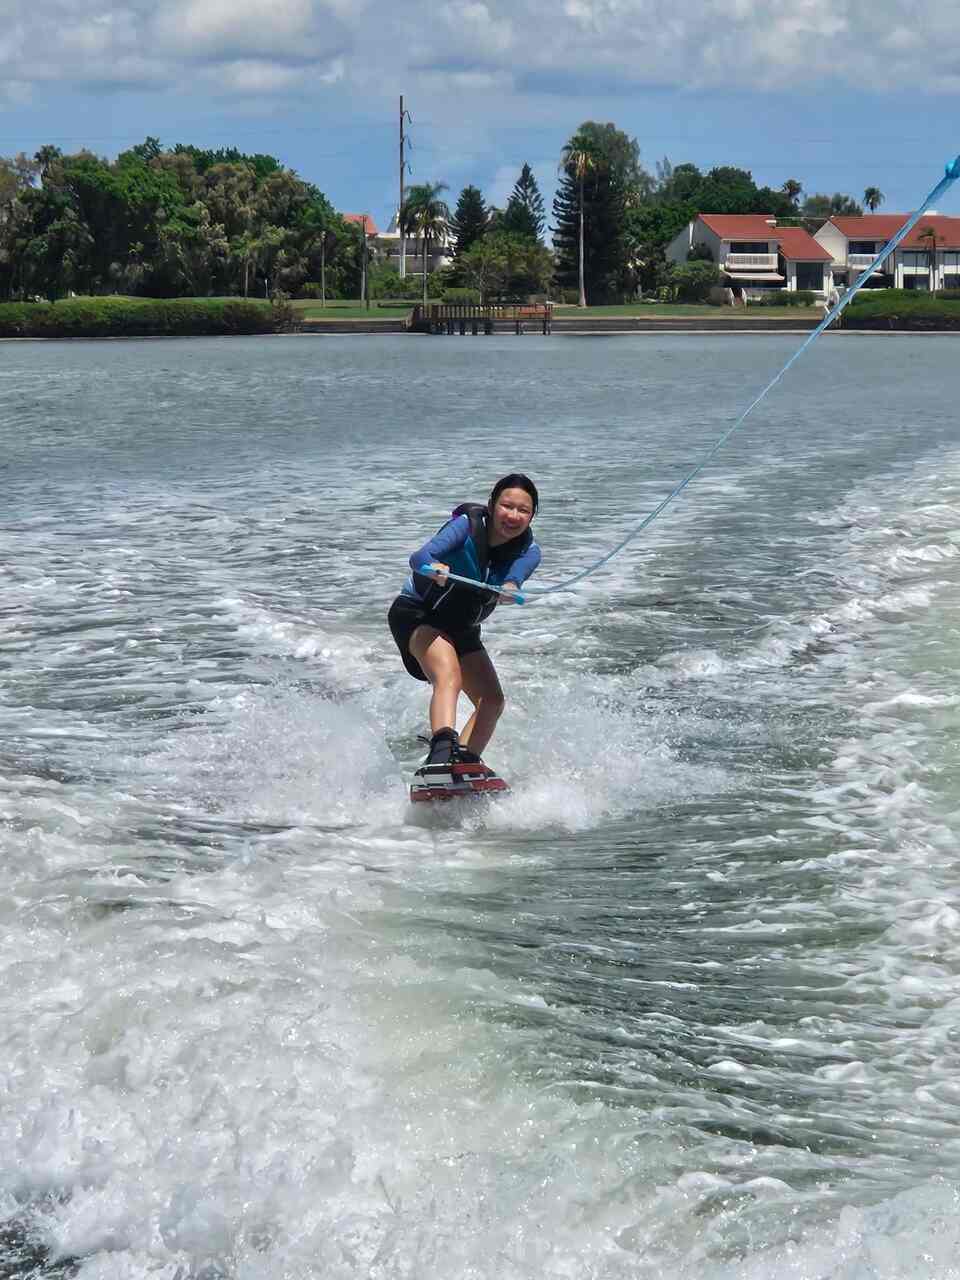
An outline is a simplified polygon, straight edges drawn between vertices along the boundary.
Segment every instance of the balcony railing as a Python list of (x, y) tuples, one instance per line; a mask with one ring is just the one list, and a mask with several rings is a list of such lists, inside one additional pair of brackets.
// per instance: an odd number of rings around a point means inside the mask
[(862, 270), (870, 266), (875, 259), (876, 254), (849, 253), (847, 259), (847, 265), (851, 268)]
[(778, 255), (774, 253), (759, 254), (743, 253), (728, 253), (722, 264), (728, 269), (734, 269), (743, 268), (776, 270), (778, 261)]

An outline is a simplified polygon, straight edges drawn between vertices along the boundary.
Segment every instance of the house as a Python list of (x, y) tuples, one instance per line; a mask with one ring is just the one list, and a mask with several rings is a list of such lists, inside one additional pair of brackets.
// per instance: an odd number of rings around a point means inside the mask
[[(379, 260), (387, 263), (396, 271), (401, 270), (401, 237), (395, 213), (386, 232), (380, 232), (369, 214), (343, 214), (347, 221), (358, 221), (367, 218), (367, 237)], [(434, 271), (442, 266), (449, 266), (453, 260), (453, 237), (448, 233), (440, 239), (430, 239), (426, 248), (426, 270)], [(404, 275), (424, 275), (424, 244), (418, 236), (407, 236), (404, 246)]]
[[(894, 252), (886, 257), (865, 287), (893, 287), (907, 289), (932, 290), (960, 287), (960, 218), (931, 213), (923, 216)], [(870, 214), (857, 217), (834, 216), (817, 231), (814, 238), (832, 255), (834, 277), (839, 283), (853, 284), (863, 270), (869, 267), (887, 242), (901, 229), (908, 219), (908, 214)]]
[(379, 232), (375, 221), (371, 215), (367, 213), (344, 213), (341, 215), (346, 222), (363, 227), (367, 235), (368, 241), (378, 236)]
[(824, 297), (833, 289), (832, 253), (800, 227), (779, 227), (775, 216), (764, 214), (729, 215), (721, 214), (700, 214), (683, 229), (665, 249), (667, 260), (678, 263), (687, 262), (690, 251), (696, 247), (705, 247), (725, 276), (722, 282), (747, 297), (759, 297), (771, 290), (810, 290)]

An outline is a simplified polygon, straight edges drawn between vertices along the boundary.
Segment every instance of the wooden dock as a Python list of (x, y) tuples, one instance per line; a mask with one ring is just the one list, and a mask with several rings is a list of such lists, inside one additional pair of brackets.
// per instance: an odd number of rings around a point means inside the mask
[(485, 305), (462, 303), (430, 303), (425, 307), (421, 304), (416, 304), (406, 326), (411, 332), (465, 336), (510, 331), (520, 335), (528, 331), (549, 335), (552, 330), (552, 303), (528, 304)]

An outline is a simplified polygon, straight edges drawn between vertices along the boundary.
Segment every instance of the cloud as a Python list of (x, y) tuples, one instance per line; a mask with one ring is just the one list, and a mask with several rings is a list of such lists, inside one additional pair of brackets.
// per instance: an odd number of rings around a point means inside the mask
[(0, 0), (0, 9), (13, 9), (0, 41), (0, 85), (13, 81), (25, 86), (49, 84), (107, 90), (190, 88), (198, 70), (216, 69), (222, 91), (239, 95), (287, 93), (308, 81), (330, 82), (341, 76), (352, 37), (338, 15), (340, 0), (178, 0), (159, 6), (152, 0), (101, 0), (93, 6), (86, 0), (14, 0), (6, 5)]
[(458, 95), (447, 107), (499, 111), (516, 97), (563, 96), (572, 102), (652, 88), (691, 90), (820, 90), (833, 86), (883, 92), (924, 88), (950, 94), (958, 92), (955, 48), (949, 36), (956, 20), (953, 0), (709, 0), (682, 7), (673, 0), (411, 0), (400, 6), (379, 0), (163, 0), (0, 0), (0, 94), (42, 83), (176, 88), (190, 83), (198, 68), (223, 66), (223, 91), (241, 96), (307, 92), (311, 84), (339, 79), (368, 98), (391, 97), (403, 89), (441, 101), (445, 95)]

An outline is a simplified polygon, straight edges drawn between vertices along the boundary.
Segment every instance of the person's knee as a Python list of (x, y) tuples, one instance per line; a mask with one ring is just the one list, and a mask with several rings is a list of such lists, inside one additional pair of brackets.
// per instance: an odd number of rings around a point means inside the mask
[(437, 688), (446, 690), (453, 689), (460, 690), (462, 683), (462, 677), (459, 665), (455, 660), (450, 661), (444, 660), (435, 660), (429, 665), (428, 674), (432, 684)]
[(435, 689), (446, 691), (454, 690), (458, 692), (461, 690), (461, 681), (459, 672), (451, 668), (445, 669), (431, 673), (431, 681)]

